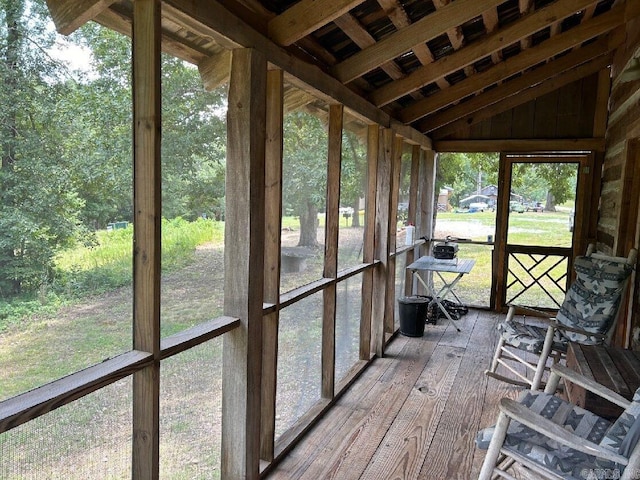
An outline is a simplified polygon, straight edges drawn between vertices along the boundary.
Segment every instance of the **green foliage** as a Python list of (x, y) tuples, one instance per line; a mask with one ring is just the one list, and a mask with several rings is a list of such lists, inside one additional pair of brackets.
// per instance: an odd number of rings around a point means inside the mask
[[(56, 40), (44, 0), (0, 1), (0, 119), (0, 298), (35, 292), (52, 282), (69, 284), (67, 271), (64, 279), (55, 278), (54, 255), (78, 239), (91, 244), (93, 231), (103, 229), (112, 221), (132, 220), (133, 178), (131, 66), (131, 43), (130, 38), (90, 22), (70, 37), (70, 41), (91, 52), (91, 62), (84, 71), (72, 71), (47, 53)], [(223, 116), (225, 98), (224, 91), (205, 92), (196, 68), (163, 55), (163, 215), (168, 218), (183, 217), (192, 221), (201, 216), (220, 218), (224, 217), (225, 124)], [(121, 284), (110, 280), (122, 275), (105, 272), (102, 266), (103, 279), (94, 271), (96, 285)]]
[(54, 40), (37, 8), (29, 10), (24, 0), (0, 3), (0, 17), (4, 20), (0, 25), (0, 101), (3, 105), (0, 121), (0, 140), (2, 160), (0, 171), (0, 297), (7, 297), (26, 291), (34, 291), (51, 279), (52, 257), (56, 249), (67, 246), (80, 229), (78, 215), (83, 203), (73, 188), (68, 174), (70, 166), (64, 144), (67, 134), (65, 122), (52, 122), (58, 115), (63, 104), (61, 89), (51, 83), (58, 65), (44, 53)]
[[(97, 232), (95, 243), (77, 245), (60, 253), (56, 258), (56, 265), (59, 273), (55, 285), (55, 290), (69, 297), (74, 297), (104, 292), (119, 287), (131, 284), (132, 278), (132, 263), (133, 229), (130, 224), (126, 229), (105, 230)], [(211, 220), (199, 219), (191, 223), (179, 217), (171, 220), (162, 219), (162, 267), (164, 272), (171, 271), (191, 263), (196, 246), (209, 242), (221, 243), (223, 239), (223, 224)]]
[(284, 119), (283, 188), (283, 201), (285, 208), (298, 212), (302, 206), (309, 202), (319, 208), (324, 208), (326, 191), (327, 149), (327, 134), (325, 125), (317, 117), (302, 111), (295, 111), (288, 114)]
[(482, 187), (493, 184), (497, 185), (499, 155), (494, 153), (444, 153), (438, 155), (436, 184), (437, 190), (446, 186), (453, 188), (453, 198), (452, 203), (457, 206), (461, 199), (473, 194), (477, 192), (478, 186), (478, 178), (480, 173)]

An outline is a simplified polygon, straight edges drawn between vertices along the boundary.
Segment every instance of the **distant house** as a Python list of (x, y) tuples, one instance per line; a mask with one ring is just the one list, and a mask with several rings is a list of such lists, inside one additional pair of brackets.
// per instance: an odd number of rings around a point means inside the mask
[(467, 197), (459, 201), (459, 206), (463, 208), (468, 208), (472, 204), (486, 204), (490, 208), (494, 208), (496, 203), (495, 198), (485, 195), (480, 194), (476, 194)]

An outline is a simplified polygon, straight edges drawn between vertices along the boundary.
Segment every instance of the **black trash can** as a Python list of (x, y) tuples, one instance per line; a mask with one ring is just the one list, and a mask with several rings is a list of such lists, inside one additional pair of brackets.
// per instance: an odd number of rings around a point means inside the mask
[(423, 296), (411, 296), (409, 297), (402, 297), (398, 299), (399, 309), (400, 333), (406, 336), (415, 337), (419, 337), (423, 336), (430, 298)]

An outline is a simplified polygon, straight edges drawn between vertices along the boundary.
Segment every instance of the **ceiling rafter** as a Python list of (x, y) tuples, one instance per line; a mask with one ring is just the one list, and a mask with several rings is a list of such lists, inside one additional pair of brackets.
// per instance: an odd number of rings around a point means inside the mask
[(575, 50), (568, 54), (552, 61), (542, 66), (527, 72), (527, 74), (506, 82), (499, 87), (484, 92), (469, 100), (424, 119), (415, 126), (419, 131), (428, 132), (441, 128), (464, 117), (468, 117), (481, 110), (491, 105), (499, 102), (511, 96), (516, 95), (532, 86), (548, 80), (561, 73), (575, 68), (600, 56), (605, 65), (610, 59), (606, 56), (610, 51), (609, 39), (602, 39), (581, 49)]
[(268, 35), (274, 42), (280, 45), (287, 46), (306, 36), (310, 33), (327, 24), (346, 13), (363, 2), (365, 0), (327, 0), (320, 2), (313, 0), (302, 0), (268, 22)]
[(70, 34), (108, 8), (116, 0), (45, 0), (48, 7), (57, 31), (61, 34), (66, 35)]
[(434, 137), (439, 138), (445, 138), (449, 135), (455, 132), (487, 119), (552, 92), (564, 86), (592, 75), (608, 66), (611, 61), (611, 56), (605, 55), (589, 61), (575, 68), (563, 72), (556, 76), (530, 87), (516, 95), (512, 95), (483, 109), (461, 118), (433, 132)]
[[(394, 26), (399, 30), (409, 26), (412, 23), (403, 6), (396, 0), (378, 0), (378, 3), (389, 18)], [(413, 47), (413, 53), (422, 65), (432, 63), (435, 59), (433, 54), (425, 43), (422, 43)], [(450, 85), (445, 79), (441, 79), (438, 84), (441, 88), (445, 88)], [(418, 92), (410, 94), (415, 98), (422, 98), (422, 96)], [(396, 63), (392, 60), (390, 61), (394, 63)]]
[(458, 0), (424, 17), (418, 21), (386, 37), (370, 47), (357, 53), (333, 67), (332, 72), (336, 78), (343, 83), (347, 83), (412, 49), (417, 45), (424, 43), (444, 33), (449, 29), (462, 24), (469, 20), (481, 15), (485, 11), (500, 4), (504, 0)]
[(624, 9), (616, 8), (593, 19), (554, 37), (552, 41), (548, 40), (517, 55), (481, 73), (468, 78), (449, 88), (417, 102), (399, 112), (399, 117), (402, 122), (411, 123), (469, 95), (474, 94), (494, 84), (499, 81), (504, 80), (552, 57), (581, 44), (586, 41), (610, 31), (620, 25), (624, 20)]
[(561, 0), (521, 18), (501, 29), (495, 31), (482, 40), (467, 46), (431, 64), (421, 67), (402, 79), (386, 85), (371, 93), (369, 97), (376, 106), (383, 106), (409, 93), (456, 71), (468, 65), (492, 54), (546, 27), (552, 21), (558, 18), (564, 18), (593, 3), (593, 0)]

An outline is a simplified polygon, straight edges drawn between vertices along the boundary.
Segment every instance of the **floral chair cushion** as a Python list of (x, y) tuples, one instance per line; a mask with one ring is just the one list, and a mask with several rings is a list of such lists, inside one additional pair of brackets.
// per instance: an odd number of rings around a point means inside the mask
[[(612, 424), (607, 420), (552, 395), (537, 391), (524, 391), (519, 399), (520, 403), (537, 413), (581, 437), (628, 457), (640, 435), (634, 435), (640, 428), (640, 388), (634, 396), (631, 406)], [(575, 479), (592, 479), (595, 471), (615, 472), (619, 475), (624, 471), (624, 467), (613, 462), (600, 459), (569, 448), (513, 420), (509, 426), (503, 447), (509, 454), (526, 458), (557, 474), (562, 478)], [(494, 427), (479, 431), (476, 440), (478, 448), (487, 449), (490, 442)]]
[[(541, 352), (544, 344), (547, 327), (542, 327), (534, 325), (528, 325), (518, 321), (512, 320), (498, 323), (497, 328), (501, 336), (509, 346), (537, 354)], [(566, 339), (562, 337), (557, 330), (554, 337), (554, 342), (553, 349), (557, 351), (567, 351)]]
[[(574, 268), (576, 272), (576, 279), (571, 286), (559, 311), (556, 318), (561, 324), (595, 333), (603, 334), (607, 332), (615, 317), (625, 281), (629, 276), (633, 267), (629, 265), (592, 257), (580, 256), (575, 259)], [(568, 340), (588, 344), (599, 343), (592, 338), (575, 332), (563, 332)]]

